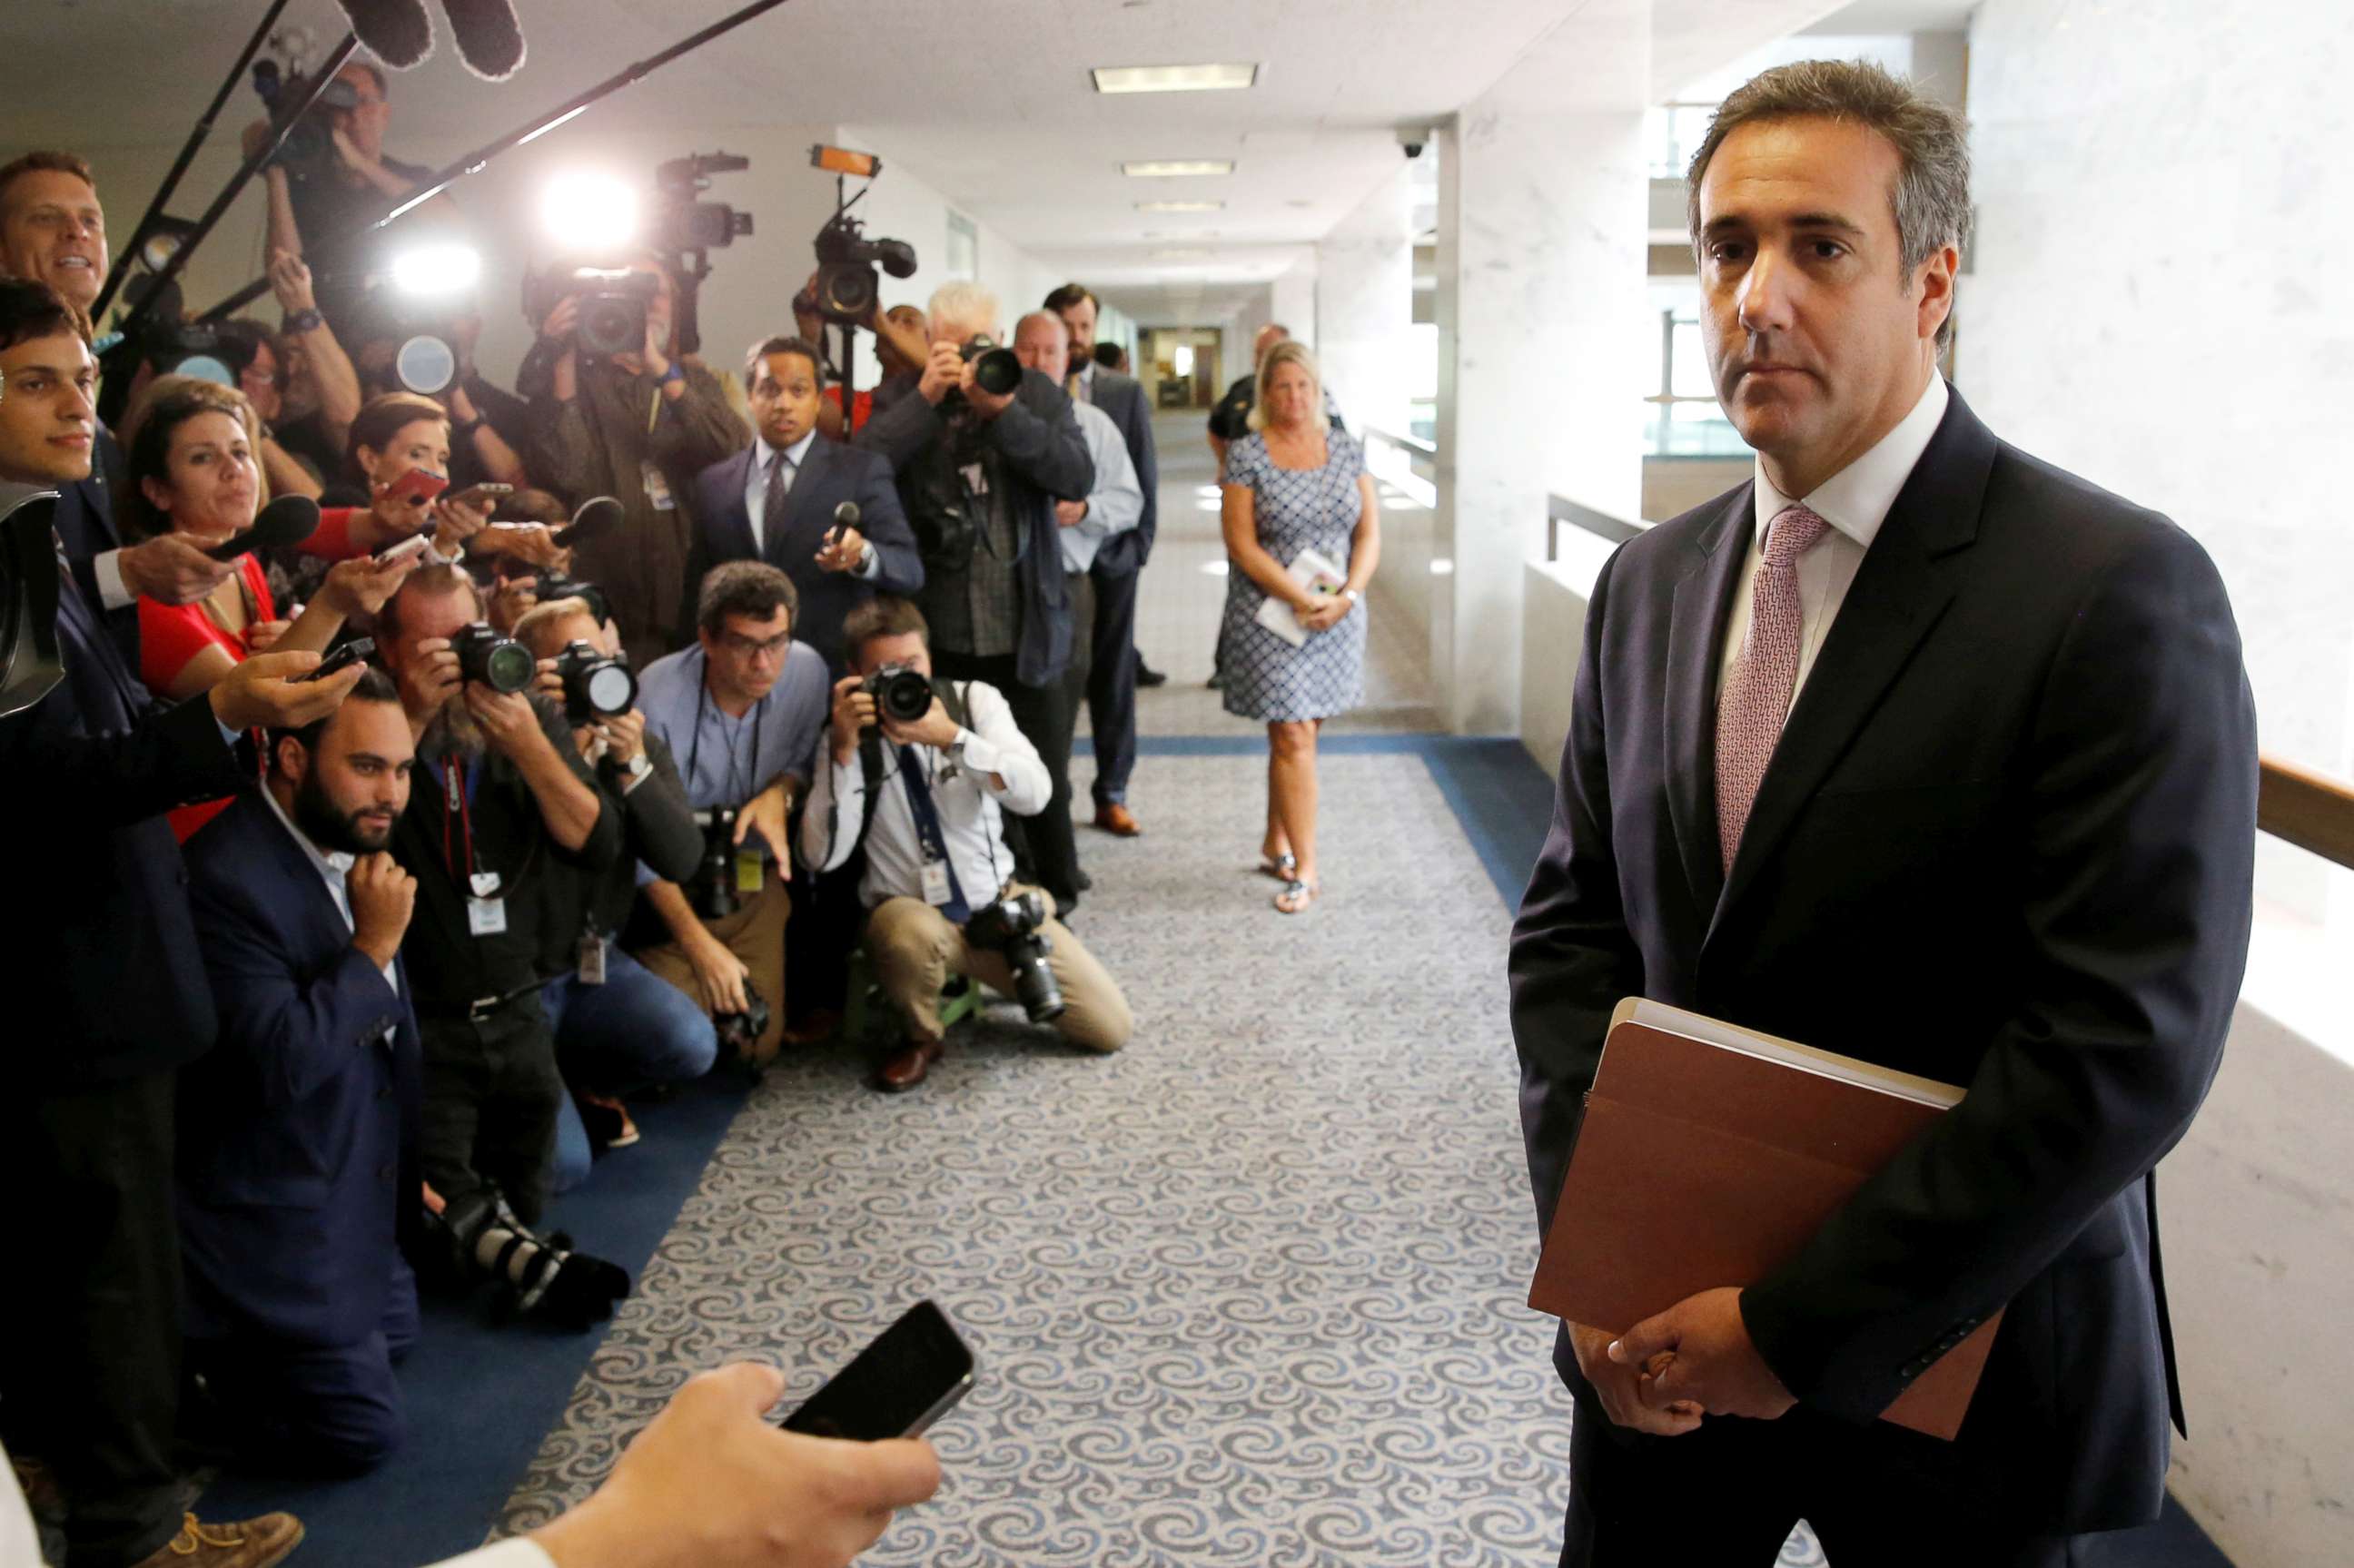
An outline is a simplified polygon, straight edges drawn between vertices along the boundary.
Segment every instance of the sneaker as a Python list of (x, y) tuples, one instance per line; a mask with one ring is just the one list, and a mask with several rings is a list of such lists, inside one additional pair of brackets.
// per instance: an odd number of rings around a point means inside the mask
[(304, 1526), (290, 1513), (275, 1512), (249, 1520), (227, 1524), (204, 1524), (192, 1513), (185, 1514), (182, 1527), (176, 1537), (139, 1563), (136, 1568), (270, 1568), (284, 1560), (303, 1539)]

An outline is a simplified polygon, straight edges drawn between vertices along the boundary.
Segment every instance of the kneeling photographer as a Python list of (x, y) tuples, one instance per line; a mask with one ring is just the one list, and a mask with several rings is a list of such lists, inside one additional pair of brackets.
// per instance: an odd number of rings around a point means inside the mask
[(853, 610), (844, 629), (854, 674), (834, 685), (829, 766), (819, 770), (801, 825), (804, 858), (822, 872), (843, 863), (863, 842), (868, 864), (860, 894), (869, 912), (865, 946), (883, 990), (904, 1023), (904, 1042), (879, 1067), (878, 1087), (896, 1094), (921, 1085), (944, 1047), (938, 1000), (950, 976), (964, 977), (1021, 1000), (1029, 1017), (1086, 1049), (1109, 1054), (1125, 1044), (1133, 1030), (1129, 1007), (1110, 976), (1058, 920), (1052, 896), (1013, 881), (1003, 814), (1032, 815), (1044, 808), (1053, 789), (1046, 768), (1016, 723), (1006, 698), (990, 683), (935, 678), (926, 619), (912, 602), (885, 597)]
[(642, 868), (644, 904), (654, 915), (638, 959), (708, 1010), (738, 1056), (757, 1068), (773, 1059), (786, 1033), (785, 938), (791, 909), (789, 816), (793, 798), (807, 786), (827, 710), (825, 663), (813, 649), (793, 638), (799, 599), (788, 575), (768, 563), (737, 560), (716, 567), (705, 577), (697, 602), (697, 643), (646, 669), (640, 695), (649, 741), (661, 741), (682, 764), (682, 778), (703, 832), (703, 863), (686, 882), (659, 879)]
[(551, 977), (541, 995), (569, 1097), (558, 1107), (555, 1191), (570, 1192), (589, 1175), (595, 1147), (625, 1148), (640, 1137), (621, 1097), (657, 1084), (692, 1081), (710, 1070), (717, 1054), (716, 1032), (704, 1011), (637, 962), (616, 944), (635, 903), (641, 864), (671, 878), (690, 877), (702, 857), (703, 842), (671, 753), (659, 738), (647, 734), (637, 687), (610, 621), (600, 621), (587, 598), (560, 598), (535, 606), (514, 625), (513, 634), (539, 662), (542, 693), (559, 705), (579, 752), (620, 809), (623, 853), (608, 868), (546, 878), (541, 967)]

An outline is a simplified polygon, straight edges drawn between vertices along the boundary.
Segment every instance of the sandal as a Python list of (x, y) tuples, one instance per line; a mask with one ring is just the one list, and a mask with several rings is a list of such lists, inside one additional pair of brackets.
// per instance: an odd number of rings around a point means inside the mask
[(1294, 915), (1303, 913), (1310, 907), (1320, 893), (1320, 884), (1313, 884), (1296, 878), (1287, 881), (1285, 887), (1275, 898), (1274, 906), (1280, 914)]
[(1258, 869), (1260, 874), (1280, 881), (1288, 882), (1294, 880), (1297, 868), (1296, 855), (1288, 853), (1282, 855), (1271, 857), (1263, 854)]

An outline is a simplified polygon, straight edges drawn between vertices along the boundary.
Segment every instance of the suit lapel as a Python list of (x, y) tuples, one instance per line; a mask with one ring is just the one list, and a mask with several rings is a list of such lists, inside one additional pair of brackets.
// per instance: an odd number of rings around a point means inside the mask
[(1752, 530), (1755, 485), (1744, 485), (1726, 499), (1718, 516), (1695, 541), (1691, 563), (1674, 588), (1670, 634), (1665, 743), (1670, 809), (1683, 866), (1697, 907), (1704, 915), (1717, 906), (1723, 881), (1714, 802), (1714, 694), (1723, 633)]
[(1946, 413), (1867, 552), (1773, 752), (1716, 909), (1714, 930), (1757, 874), (1949, 604), (1957, 589), (1949, 556), (1974, 540), (1997, 442), (1955, 392)]

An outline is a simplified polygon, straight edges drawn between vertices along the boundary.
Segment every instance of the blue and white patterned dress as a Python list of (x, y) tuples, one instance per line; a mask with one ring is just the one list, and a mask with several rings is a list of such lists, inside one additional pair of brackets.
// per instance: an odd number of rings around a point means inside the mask
[[(1266, 721), (1299, 721), (1327, 717), (1347, 711), (1363, 701), (1367, 604), (1362, 599), (1337, 625), (1310, 636), (1296, 649), (1256, 621), (1267, 596), (1245, 572), (1229, 571), (1223, 644), (1225, 658), (1224, 706), (1232, 715)], [(1320, 470), (1293, 470), (1274, 465), (1262, 435), (1253, 433), (1229, 448), (1225, 483), (1252, 488), (1257, 540), (1279, 565), (1288, 567), (1302, 549), (1313, 549), (1346, 572), (1363, 503), (1357, 480), (1365, 471), (1362, 447), (1353, 436), (1334, 429), (1327, 433), (1328, 459)]]

